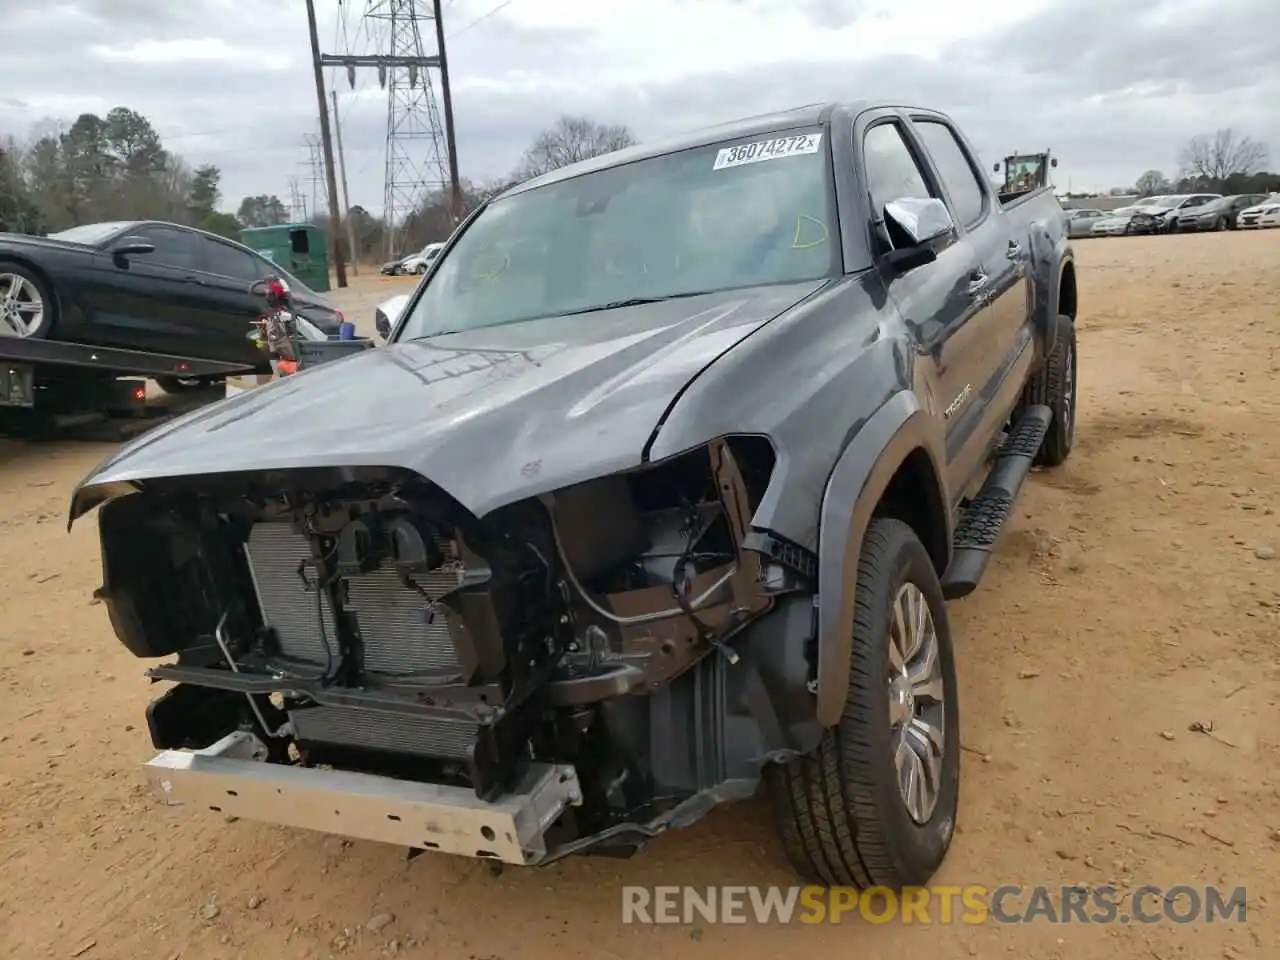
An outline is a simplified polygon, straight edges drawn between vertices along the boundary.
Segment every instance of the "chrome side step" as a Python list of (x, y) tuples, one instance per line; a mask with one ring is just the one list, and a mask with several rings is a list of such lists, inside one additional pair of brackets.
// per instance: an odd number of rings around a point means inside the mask
[(201, 751), (165, 750), (143, 765), (154, 793), (167, 804), (197, 807), (235, 817), (397, 845), (521, 865), (535, 865), (547, 856), (544, 833), (567, 808), (583, 802), (575, 770), (567, 765), (533, 764), (515, 790), (493, 804), (480, 800), (470, 788), (431, 784), (359, 773), (264, 763), (265, 747), (251, 734), (237, 732)]

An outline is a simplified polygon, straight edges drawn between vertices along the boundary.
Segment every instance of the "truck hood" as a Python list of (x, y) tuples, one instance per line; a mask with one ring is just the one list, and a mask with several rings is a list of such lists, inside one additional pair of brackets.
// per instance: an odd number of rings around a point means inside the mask
[(507, 503), (641, 464), (649, 441), (668, 408), (697, 374), (736, 343), (822, 286), (824, 280), (723, 292), (572, 316), (547, 318), (374, 348), (218, 402), (156, 428), (119, 450), (85, 478), (72, 494), (70, 523), (121, 489), (118, 485), (179, 476), (314, 467), (398, 466), (432, 480), (479, 517)]

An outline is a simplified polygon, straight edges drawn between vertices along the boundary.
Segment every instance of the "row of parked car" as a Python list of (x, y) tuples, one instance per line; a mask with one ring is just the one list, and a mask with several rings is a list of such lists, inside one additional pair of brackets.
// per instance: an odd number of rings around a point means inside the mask
[(1114, 210), (1080, 209), (1066, 211), (1068, 233), (1071, 237), (1132, 235), (1251, 228), (1280, 227), (1280, 193), (1270, 195), (1254, 194), (1224, 196), (1219, 194), (1166, 195), (1145, 198), (1132, 205)]

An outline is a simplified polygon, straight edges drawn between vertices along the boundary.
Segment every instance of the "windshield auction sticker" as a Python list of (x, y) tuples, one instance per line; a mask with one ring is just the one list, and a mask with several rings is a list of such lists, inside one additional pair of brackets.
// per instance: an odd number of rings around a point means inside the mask
[(821, 146), (823, 133), (815, 133), (769, 139), (722, 149), (718, 151), (712, 170), (718, 170), (793, 156), (817, 153)]

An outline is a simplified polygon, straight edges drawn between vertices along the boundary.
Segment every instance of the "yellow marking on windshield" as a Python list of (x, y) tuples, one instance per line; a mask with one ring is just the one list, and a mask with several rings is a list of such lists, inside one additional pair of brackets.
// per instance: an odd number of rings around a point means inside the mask
[[(809, 249), (825, 243), (829, 237), (829, 230), (825, 222), (816, 218), (805, 215), (797, 215), (795, 221), (795, 228), (791, 245), (792, 249)], [(807, 221), (817, 226), (822, 234), (818, 239), (807, 242), (801, 242), (802, 222)]]

